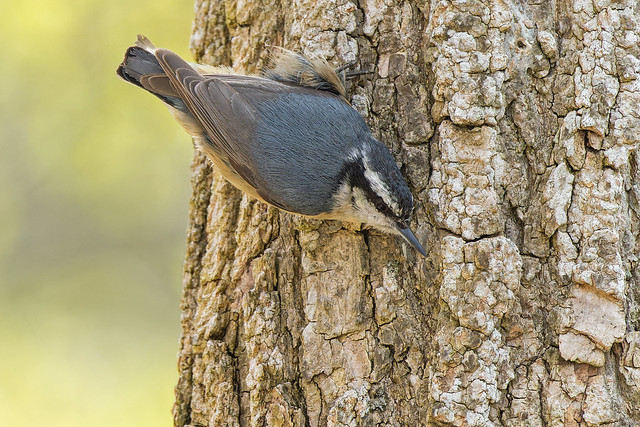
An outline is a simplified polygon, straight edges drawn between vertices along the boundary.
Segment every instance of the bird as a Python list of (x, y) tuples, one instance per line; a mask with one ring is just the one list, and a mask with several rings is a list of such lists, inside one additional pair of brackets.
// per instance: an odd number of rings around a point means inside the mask
[(364, 119), (348, 102), (343, 77), (324, 60), (310, 58), (280, 47), (273, 56), (273, 65), (257, 75), (234, 74), (229, 69), (189, 63), (170, 50), (158, 48), (146, 37), (139, 35), (135, 44), (127, 49), (123, 61), (116, 70), (120, 78), (149, 92), (165, 103), (173, 116), (193, 138), (197, 148), (203, 152), (230, 183), (254, 198), (287, 212), (307, 217), (352, 222), (400, 236), (422, 255), (426, 257), (426, 252), (409, 227), (413, 207), (413, 197), (389, 149), (373, 136)]

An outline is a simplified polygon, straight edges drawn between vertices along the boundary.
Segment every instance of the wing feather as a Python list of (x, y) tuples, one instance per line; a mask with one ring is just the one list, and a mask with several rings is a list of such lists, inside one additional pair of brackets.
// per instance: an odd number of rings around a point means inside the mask
[[(157, 49), (156, 54), (158, 61), (189, 110), (200, 123), (207, 134), (215, 152), (221, 153), (225, 157), (223, 160), (229, 163), (244, 180), (260, 194), (264, 193), (254, 176), (252, 162), (246, 150), (250, 146), (253, 129), (257, 114), (255, 108), (247, 98), (220, 78), (202, 76), (185, 61), (177, 55), (167, 49)], [(267, 199), (266, 201), (274, 205), (273, 201)]]
[(171, 85), (170, 80), (165, 74), (148, 74), (140, 76), (140, 82), (145, 89), (157, 94), (173, 97), (178, 97), (178, 94), (173, 86)]

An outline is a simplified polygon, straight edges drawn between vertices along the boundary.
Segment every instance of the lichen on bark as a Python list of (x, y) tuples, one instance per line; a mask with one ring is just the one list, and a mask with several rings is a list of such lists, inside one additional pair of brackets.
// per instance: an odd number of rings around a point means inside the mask
[(569, 2), (459, 1), (311, 0), (196, 0), (192, 49), (197, 60), (253, 73), (268, 62), (268, 45), (281, 46), (324, 58), (336, 67), (357, 58), (357, 69), (370, 72), (349, 81), (349, 100), (371, 126), (373, 134), (389, 146), (409, 183), (416, 205), (412, 225), (429, 254), (422, 259), (395, 237), (351, 225), (298, 218), (256, 202), (229, 186), (197, 153), (193, 163), (193, 189), (182, 301), (182, 332), (174, 419), (177, 426), (250, 425), (437, 425), (465, 426), (632, 425), (640, 423), (640, 242), (640, 131), (640, 11), (634, 1), (584, 0)]

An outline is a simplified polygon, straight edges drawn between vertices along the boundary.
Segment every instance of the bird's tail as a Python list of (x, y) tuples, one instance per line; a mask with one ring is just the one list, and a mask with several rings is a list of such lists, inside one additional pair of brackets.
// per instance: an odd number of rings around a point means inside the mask
[(140, 81), (141, 78), (146, 75), (165, 74), (155, 56), (155, 47), (146, 37), (139, 35), (138, 40), (135, 45), (128, 48), (123, 61), (118, 68), (116, 74), (124, 80), (140, 87), (144, 88)]
[(164, 102), (173, 107), (181, 110), (185, 109), (184, 103), (170, 83), (168, 78), (158, 61), (155, 54), (156, 48), (151, 41), (142, 35), (139, 35), (135, 45), (128, 48), (123, 61), (116, 71), (117, 75), (124, 80), (146, 90), (159, 98)]

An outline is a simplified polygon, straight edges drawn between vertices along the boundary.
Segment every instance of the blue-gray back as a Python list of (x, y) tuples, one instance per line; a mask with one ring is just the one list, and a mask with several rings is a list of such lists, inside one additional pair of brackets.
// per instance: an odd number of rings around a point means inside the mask
[(253, 104), (259, 116), (255, 129), (255, 144), (250, 147), (250, 156), (254, 164), (255, 177), (260, 181), (261, 195), (288, 210), (309, 215), (314, 215), (331, 210), (331, 200), (344, 176), (344, 164), (355, 151), (371, 139), (370, 132), (362, 117), (350, 106), (339, 97), (316, 91), (304, 90), (282, 94)]

